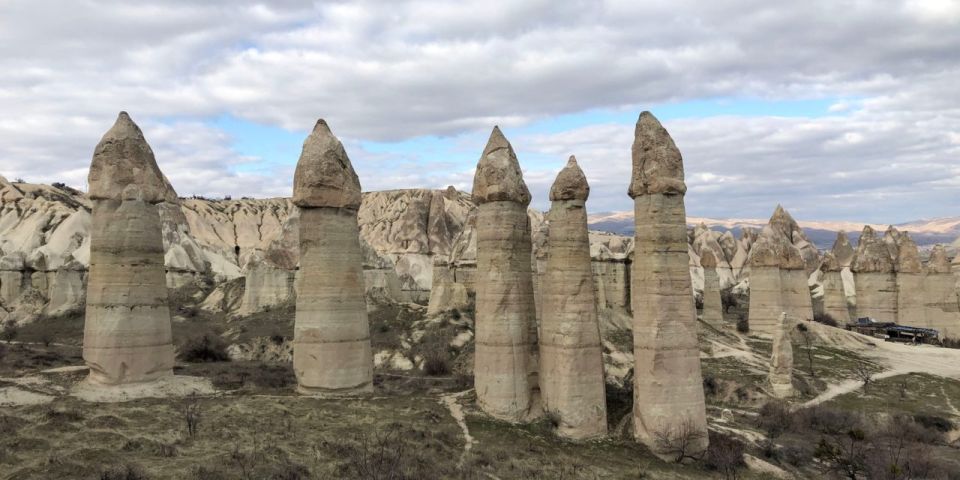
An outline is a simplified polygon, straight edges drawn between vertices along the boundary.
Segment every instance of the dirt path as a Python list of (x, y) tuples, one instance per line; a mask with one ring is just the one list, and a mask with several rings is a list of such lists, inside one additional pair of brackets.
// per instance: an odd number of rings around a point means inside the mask
[(458, 468), (462, 468), (467, 454), (473, 446), (474, 440), (470, 433), (465, 420), (465, 415), (462, 406), (459, 402), (459, 398), (474, 390), (471, 389), (460, 392), (440, 396), (440, 403), (447, 407), (450, 413), (461, 429), (463, 433), (465, 444), (459, 460), (457, 464)]
[[(815, 406), (839, 396), (845, 394), (853, 392), (863, 387), (863, 382), (860, 380), (853, 379), (844, 381), (839, 383), (828, 385), (827, 389), (815, 398), (804, 403), (798, 408), (807, 408)], [(871, 376), (872, 381), (910, 373), (910, 370), (893, 369), (878, 373)]]

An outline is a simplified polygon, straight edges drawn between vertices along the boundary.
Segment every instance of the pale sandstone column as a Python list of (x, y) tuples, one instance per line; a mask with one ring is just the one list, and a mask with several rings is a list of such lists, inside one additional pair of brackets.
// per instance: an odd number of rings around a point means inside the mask
[(585, 203), (589, 194), (589, 185), (572, 155), (567, 165), (558, 175), (550, 191), (551, 209), (549, 213), (549, 251), (541, 293), (543, 298), (541, 320), (540, 355), (540, 383), (545, 411), (553, 414), (559, 422), (557, 430), (560, 435), (576, 439), (582, 439), (603, 436), (607, 431), (606, 405), (601, 341), (595, 301)]
[(821, 267), (822, 273), (823, 297), (823, 303), (824, 313), (836, 320), (840, 325), (844, 325), (850, 322), (849, 311), (843, 281), (841, 277), (841, 267), (836, 257), (833, 252), (827, 252), (824, 255)]
[(856, 291), (856, 307), (857, 317), (869, 317), (881, 322), (897, 322), (897, 287), (894, 260), (891, 256), (887, 246), (882, 240), (877, 238), (875, 231), (869, 225), (864, 227), (851, 265)]
[(813, 321), (813, 313), (812, 300), (808, 283), (809, 274), (806, 269), (809, 262), (803, 258), (801, 251), (784, 236), (778, 235), (778, 246), (780, 261), (781, 288), (783, 312), (793, 319), (800, 321)]
[(960, 300), (956, 286), (956, 278), (951, 272), (951, 267), (944, 245), (936, 245), (932, 250), (927, 266), (927, 272), (923, 286), (923, 294), (925, 306), (925, 313), (928, 326), (938, 330), (941, 338), (960, 340)]
[(526, 210), (531, 198), (523, 179), (518, 160), (510, 144), (496, 126), (477, 165), (472, 192), (473, 201), (478, 205), (476, 225), (477, 247), (475, 346), (475, 385), (479, 407), (492, 417), (511, 422), (526, 421), (539, 413), (539, 390), (537, 374), (537, 344), (531, 256), (531, 232)]
[(306, 140), (295, 171), (293, 202), (300, 210), (300, 271), (296, 307), (293, 362), (300, 393), (321, 396), (338, 396), (373, 392), (372, 371), (373, 367), (368, 320), (364, 296), (363, 257), (359, 237), (357, 213), (362, 198), (359, 180), (341, 143), (331, 132), (325, 121), (320, 119)]
[(770, 369), (768, 375), (768, 380), (774, 397), (781, 398), (786, 398), (793, 395), (792, 377), (793, 363), (793, 354), (790, 333), (793, 322), (789, 320), (787, 314), (783, 312), (778, 319), (778, 325), (774, 331)]
[(83, 357), (90, 369), (88, 381), (93, 384), (114, 385), (144, 382), (172, 375), (174, 362), (168, 294), (166, 286), (161, 222), (156, 204), (165, 201), (177, 202), (176, 194), (157, 166), (153, 153), (139, 128), (125, 112), (121, 112), (116, 122), (96, 146), (89, 174), (89, 196), (93, 203), (90, 254), (83, 346)]
[[(747, 264), (750, 270), (749, 277), (749, 286), (750, 290), (748, 318), (750, 331), (770, 335), (775, 331), (778, 317), (784, 312), (783, 298), (781, 285), (780, 260), (775, 241), (771, 233), (761, 234), (752, 244)], [(770, 231), (768, 227), (764, 231)]]
[(705, 405), (697, 339), (696, 313), (690, 279), (685, 209), (683, 199), (686, 189), (681, 155), (668, 133), (651, 113), (643, 112), (638, 119), (632, 151), (633, 174), (628, 194), (635, 201), (635, 256), (633, 264), (634, 346), (635, 364), (634, 395), (634, 432), (637, 439), (663, 458), (669, 459), (669, 454), (657, 440), (658, 434), (673, 437), (686, 428), (703, 434), (690, 448), (691, 452), (705, 450), (708, 444)]
[(705, 322), (714, 326), (723, 326), (723, 309), (719, 281), (719, 277), (717, 273), (717, 259), (713, 252), (706, 249), (700, 259), (700, 263), (704, 273), (703, 306), (702, 320)]
[(920, 260), (918, 247), (905, 231), (897, 234), (895, 239), (897, 246), (896, 268), (897, 290), (897, 322), (902, 325), (934, 328), (928, 322), (924, 305), (924, 277), (922, 264)]

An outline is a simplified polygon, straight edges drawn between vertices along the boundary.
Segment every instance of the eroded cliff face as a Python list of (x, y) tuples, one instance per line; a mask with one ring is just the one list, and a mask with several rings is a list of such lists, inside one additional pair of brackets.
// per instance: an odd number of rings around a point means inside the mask
[[(168, 287), (177, 288), (195, 281), (211, 281), (219, 286), (245, 276), (247, 288), (239, 302), (206, 302), (212, 308), (229, 303), (230, 313), (251, 313), (291, 299), (299, 260), (297, 251), (299, 215), (288, 198), (224, 200), (193, 198), (160, 205)], [(7, 315), (30, 306), (17, 320), (28, 320), (38, 314), (58, 315), (82, 309), (85, 278), (90, 259), (91, 204), (86, 194), (69, 188), (10, 182), (3, 178), (0, 182), (0, 256), (3, 266), (0, 276), (0, 314)], [(402, 297), (394, 300), (426, 300), (431, 286), (433, 256), (449, 256), (473, 206), (468, 195), (451, 188), (444, 190), (417, 189), (364, 193), (359, 215), (366, 277), (378, 285), (401, 286), (387, 290)]]

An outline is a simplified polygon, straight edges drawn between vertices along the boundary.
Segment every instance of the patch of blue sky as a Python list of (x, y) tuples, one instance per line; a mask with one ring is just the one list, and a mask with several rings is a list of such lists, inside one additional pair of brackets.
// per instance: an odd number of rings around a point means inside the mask
[[(814, 118), (848, 113), (831, 111), (831, 106), (841, 104), (856, 104), (856, 99), (827, 98), (788, 100), (726, 97), (657, 104), (639, 107), (651, 110), (662, 121), (687, 118), (702, 118), (716, 116), (777, 116)], [(387, 164), (407, 166), (414, 164), (441, 170), (459, 170), (475, 164), (486, 140), (487, 131), (465, 133), (453, 136), (421, 136), (398, 141), (385, 142), (358, 140), (358, 144), (367, 152), (374, 154)], [(266, 170), (279, 165), (294, 165), (299, 156), (302, 143), (308, 131), (291, 131), (278, 127), (251, 122), (229, 115), (223, 115), (210, 122), (231, 137), (233, 148), (242, 155), (262, 160), (235, 166), (237, 172)], [(597, 124), (633, 124), (639, 112), (635, 109), (597, 109), (571, 114), (558, 115), (535, 121), (527, 125), (509, 128), (506, 133), (510, 136), (545, 133), (556, 133)], [(557, 161), (550, 156), (528, 152), (522, 158), (526, 168), (550, 167)]]

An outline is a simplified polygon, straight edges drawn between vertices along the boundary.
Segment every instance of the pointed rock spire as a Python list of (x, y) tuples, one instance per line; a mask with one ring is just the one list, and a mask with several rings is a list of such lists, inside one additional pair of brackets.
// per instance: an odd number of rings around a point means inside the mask
[(684, 195), (686, 191), (682, 156), (668, 132), (650, 112), (644, 111), (639, 116), (635, 129), (635, 138), (632, 149), (633, 173), (628, 195), (632, 198), (642, 195), (651, 194)]
[(95, 149), (88, 176), (89, 196), (92, 200), (102, 200), (106, 199), (121, 200), (123, 190), (128, 184), (139, 185), (144, 201), (154, 204), (165, 201), (173, 203), (177, 202), (177, 194), (157, 165), (154, 154), (140, 129), (132, 120), (126, 112), (120, 112), (115, 123), (104, 135)]
[(828, 251), (823, 255), (823, 259), (821, 265), (821, 270), (824, 272), (839, 272), (842, 268), (833, 252)]
[(881, 272), (885, 273), (894, 271), (894, 260), (891, 256), (886, 244), (880, 239), (878, 239), (875, 230), (867, 224), (862, 231), (854, 258), (851, 265), (851, 269), (855, 272)]
[(898, 272), (903, 273), (922, 273), (922, 264), (920, 260), (919, 250), (916, 244), (907, 232), (902, 232), (897, 238), (897, 247), (898, 255), (896, 260), (897, 264), (896, 267)]
[(293, 203), (300, 207), (312, 207), (359, 208), (361, 200), (361, 186), (357, 175), (341, 142), (334, 136), (325, 120), (319, 118), (312, 132), (306, 139), (295, 171), (294, 180)]
[(485, 147), (476, 169), (472, 195), (474, 203), (478, 205), (483, 203), (501, 201), (509, 201), (519, 203), (525, 206), (529, 205), (531, 198), (529, 191), (523, 179), (519, 162), (511, 144), (502, 133), (499, 127), (495, 126)]
[(932, 248), (929, 260), (927, 266), (928, 272), (933, 273), (951, 273), (951, 264), (945, 248), (943, 244), (937, 244)]
[(841, 267), (849, 267), (855, 252), (845, 231), (840, 230), (837, 234), (837, 236), (831, 250), (836, 260)]
[(589, 195), (590, 189), (585, 176), (577, 162), (575, 156), (571, 155), (566, 165), (558, 174), (550, 190), (550, 201), (573, 200), (577, 200), (586, 201)]

